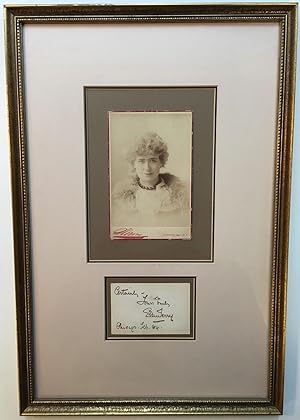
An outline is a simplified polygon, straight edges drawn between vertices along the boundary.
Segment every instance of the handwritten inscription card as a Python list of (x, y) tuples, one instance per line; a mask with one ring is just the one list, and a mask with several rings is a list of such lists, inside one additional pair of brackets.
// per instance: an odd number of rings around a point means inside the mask
[(194, 278), (188, 278), (106, 278), (106, 339), (121, 338), (180, 338), (194, 338)]

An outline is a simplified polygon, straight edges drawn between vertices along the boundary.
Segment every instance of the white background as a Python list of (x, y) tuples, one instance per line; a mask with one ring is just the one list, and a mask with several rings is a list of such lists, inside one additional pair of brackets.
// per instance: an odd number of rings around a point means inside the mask
[[(0, 188), (1, 199), (0, 216), (1, 248), (0, 259), (0, 280), (1, 284), (0, 301), (1, 314), (0, 319), (1, 342), (0, 389), (0, 417), (6, 420), (13, 420), (19, 418), (18, 411), (18, 402), (16, 338), (15, 309), (13, 267), (10, 186), (9, 161), (7, 126), (5, 110), (6, 102), (2, 94), (0, 115), (5, 117), (1, 119), (0, 137), (1, 143), (0, 157), (1, 161)], [(299, 231), (299, 198), (300, 183), (299, 154), (299, 122), (297, 119), (294, 155), (294, 166), (293, 185), (290, 252), (289, 279), (289, 289), (287, 343), (287, 351), (285, 401), (285, 416), (281, 419), (300, 419), (300, 405), (297, 396), (300, 392), (298, 385), (300, 373), (298, 358), (299, 354), (299, 325), (300, 311), (298, 303), (299, 290), (298, 281), (300, 273), (299, 259), (298, 255), (299, 251), (299, 245), (296, 241)], [(1, 86), (0, 91), (5, 92), (3, 65), (1, 65)], [(1, 42), (1, 59), (4, 61), (3, 42)], [(17, 2), (27, 4), (34, 3), (28, 0), (24, 2)], [(3, 30), (0, 35), (3, 39)]]

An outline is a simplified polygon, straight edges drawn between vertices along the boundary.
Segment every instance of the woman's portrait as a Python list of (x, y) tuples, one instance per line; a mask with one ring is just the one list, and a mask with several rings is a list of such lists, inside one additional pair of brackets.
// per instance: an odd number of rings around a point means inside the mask
[(110, 112), (110, 205), (111, 239), (191, 239), (191, 157), (192, 117), (191, 112), (150, 112), (118, 113)]

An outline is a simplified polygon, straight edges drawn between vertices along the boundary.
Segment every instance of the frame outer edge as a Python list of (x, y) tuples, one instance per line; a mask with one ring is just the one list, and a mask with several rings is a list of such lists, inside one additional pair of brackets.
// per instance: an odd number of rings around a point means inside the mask
[(25, 232), (23, 196), (22, 175), (21, 139), (20, 130), (20, 114), (15, 110), (19, 110), (19, 99), (15, 89), (18, 84), (16, 36), (15, 27), (15, 15), (13, 9), (4, 6), (4, 15), (5, 37), (6, 45), (5, 49), (6, 67), (6, 88), (8, 112), (8, 118), (10, 142), (10, 154), (12, 197), (13, 234), (14, 242), (14, 259), (15, 291), (17, 323), (17, 335), (18, 339), (17, 348), (17, 352), (19, 372), (19, 408), (21, 414), (30, 406), (30, 379), (28, 343), (27, 304), (27, 282), (25, 253), (26, 249), (25, 238)]
[[(11, 10), (15, 15), (29, 18), (37, 14), (40, 16), (47, 16), (53, 13), (56, 15), (68, 15), (72, 14), (74, 17), (84, 14), (88, 16), (92, 16), (99, 13), (100, 7), (102, 16), (114, 14), (112, 15), (116, 16), (124, 15), (129, 16), (136, 14), (147, 16), (155, 16), (159, 15), (166, 16), (176, 16), (184, 14), (196, 15), (200, 13), (204, 15), (226, 14), (231, 13), (238, 15), (257, 13), (259, 7), (262, 9), (258, 13), (286, 12), (291, 8), (297, 6), (297, 3), (290, 3), (286, 1), (278, 1), (274, 0), (270, 2), (263, 1), (261, 2), (249, 2), (241, 0), (237, 3), (230, 3), (230, 0), (226, 3), (221, 3), (186, 4), (185, 5), (179, 4), (115, 4), (104, 3), (96, 4), (71, 4), (35, 4), (29, 5), (11, 4), (7, 4), (7, 8)], [(184, 6), (184, 12), (181, 11)]]
[(292, 169), (293, 133), (295, 113), (296, 62), (297, 40), (297, 4), (291, 4), (287, 12), (287, 16), (288, 20), (287, 25), (286, 60), (286, 71), (284, 95), (283, 128), (282, 126), (283, 142), (283, 153), (282, 174), (280, 184), (282, 194), (280, 202), (279, 250), (278, 255), (279, 264), (278, 275), (278, 295), (276, 305), (278, 309), (278, 319), (276, 327), (276, 348), (274, 357), (276, 365), (275, 369), (274, 386), (274, 405), (283, 415), (284, 390), (284, 386), (286, 335), (287, 292), (288, 258), (289, 225), (290, 221), (291, 181)]
[(251, 405), (247, 405), (226, 401), (211, 402), (207, 406), (207, 402), (186, 404), (183, 400), (179, 407), (168, 401), (156, 401), (146, 405), (144, 401), (138, 401), (130, 402), (126, 401), (120, 402), (112, 402), (108, 405), (103, 402), (98, 401), (92, 404), (87, 401), (71, 401), (72, 405), (67, 401), (53, 401), (51, 406), (44, 402), (36, 402), (29, 406), (23, 413), (23, 415), (75, 415), (118, 416), (122, 415), (127, 416), (141, 416), (158, 415), (162, 416), (203, 415), (228, 415), (232, 416), (241, 415), (280, 415), (279, 410), (271, 404), (267, 403), (262, 405), (255, 404)]
[[(130, 406), (126, 408), (116, 403), (101, 408), (95, 401), (93, 405), (73, 401), (73, 405), (65, 401), (57, 405), (53, 402), (47, 401), (45, 405), (33, 400), (32, 390), (31, 353), (31, 329), (30, 288), (28, 284), (28, 266), (26, 258), (27, 246), (26, 237), (28, 217), (25, 207), (24, 192), (21, 115), (23, 98), (18, 96), (19, 77), (24, 76), (18, 74), (17, 55), (16, 17), (20, 16), (29, 17), (37, 11), (42, 15), (51, 12), (55, 13), (68, 11), (75, 16), (84, 11), (87, 13), (87, 6), (27, 6), (4, 6), (6, 49), (6, 59), (8, 106), (8, 114), (10, 141), (14, 250), (16, 289), (19, 373), (20, 414), (42, 415), (71, 414), (126, 414), (232, 414), (280, 414), (283, 410), (283, 393), (284, 377), (287, 284), (289, 219), (291, 185), (292, 151), (295, 102), (296, 48), (297, 18), (297, 3), (264, 4), (265, 9), (284, 9), (287, 19), (287, 27), (285, 53), (286, 70), (283, 93), (284, 98), (283, 123), (281, 128), (283, 145), (280, 184), (281, 194), (279, 206), (279, 232), (277, 257), (278, 261), (277, 284), (278, 295), (276, 299), (277, 317), (275, 331), (276, 336), (274, 356), (275, 369), (272, 404), (264, 407), (248, 406), (240, 410), (230, 403), (217, 411), (212, 407), (207, 406), (186, 412), (186, 407), (178, 411), (174, 408), (165, 406), (166, 411), (162, 411), (163, 407)], [(148, 8), (162, 14), (167, 13), (163, 6), (154, 9), (150, 6), (114, 6), (103, 6), (103, 14), (112, 13), (121, 14), (125, 9), (128, 13), (145, 12)], [(234, 5), (243, 9), (240, 13), (253, 10), (257, 5), (249, 6), (238, 4)], [(235, 13), (235, 7), (225, 4), (215, 5)], [(177, 5), (167, 9), (176, 15), (179, 9)], [(100, 6), (95, 6), (88, 10), (91, 15)], [(192, 14), (196, 13), (192, 6), (188, 11)]]

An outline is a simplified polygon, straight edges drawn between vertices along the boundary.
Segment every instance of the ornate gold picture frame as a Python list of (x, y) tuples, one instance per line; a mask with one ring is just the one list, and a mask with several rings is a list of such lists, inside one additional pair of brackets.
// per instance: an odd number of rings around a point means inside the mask
[[(267, 4), (138, 6), (9, 6), (5, 7), (8, 102), (11, 154), (19, 370), (20, 412), (24, 415), (75, 415), (276, 414), (283, 413), (283, 396), (289, 218), (295, 87), (296, 26), (297, 4)], [(92, 178), (102, 191), (109, 191), (109, 175), (100, 178), (89, 168), (103, 165), (103, 158), (96, 153), (88, 155), (88, 138), (93, 129), (98, 130), (97, 118), (89, 123), (85, 107), (85, 91), (92, 86), (103, 89), (144, 88), (148, 89), (211, 88), (216, 91), (216, 111), (211, 120), (210, 158), (214, 169), (207, 177), (195, 158), (192, 167), (192, 202), (200, 201), (192, 216), (192, 240), (201, 242), (201, 231), (193, 235), (204, 214), (202, 185), (209, 184), (209, 227), (209, 257), (190, 258), (181, 241), (176, 241), (176, 258), (163, 257), (164, 265), (150, 246), (164, 248), (159, 241), (138, 241), (138, 247), (127, 240), (115, 241), (118, 255), (127, 255), (128, 262), (114, 256), (104, 263), (97, 255), (94, 262), (89, 258), (87, 237), (92, 234), (88, 216), (90, 195), (87, 182)], [(160, 340), (144, 340), (139, 331), (137, 339), (107, 340), (106, 329), (114, 331), (113, 320), (108, 324), (105, 304), (113, 292), (106, 293), (105, 278), (126, 278), (125, 294), (138, 295), (133, 285), (142, 277), (176, 285), (176, 278), (193, 279), (193, 294), (186, 294), (193, 308), (192, 339), (168, 340), (167, 334)], [(157, 111), (190, 111), (165, 92), (159, 99)], [(203, 123), (193, 125), (193, 150), (201, 152), (206, 137), (199, 135)], [(158, 312), (180, 322), (181, 300), (171, 294), (173, 312)], [(169, 294), (157, 289), (149, 301), (171, 306)], [(94, 138), (99, 142), (108, 142), (108, 129), (101, 127), (103, 135)], [(153, 106), (133, 110), (129, 103), (127, 112), (154, 112)], [(195, 109), (203, 116), (207, 110), (206, 101), (199, 107), (195, 96)], [(110, 313), (116, 314), (115, 299), (109, 301)], [(138, 262), (136, 256), (139, 247), (144, 247)], [(101, 216), (110, 224), (106, 209)], [(147, 258), (147, 252), (155, 254), (155, 258)]]

